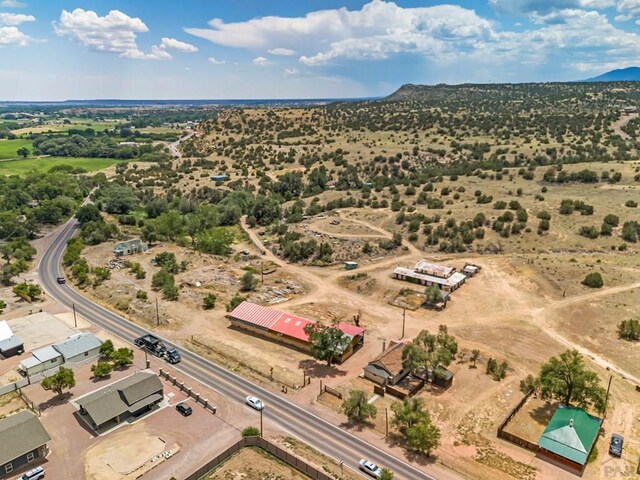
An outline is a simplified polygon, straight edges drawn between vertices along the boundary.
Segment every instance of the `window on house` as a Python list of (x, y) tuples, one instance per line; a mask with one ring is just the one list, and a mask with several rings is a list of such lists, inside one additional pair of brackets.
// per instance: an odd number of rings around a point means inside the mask
[(87, 357), (89, 352), (84, 352), (84, 356)]
[(27, 454), (27, 462), (31, 462), (34, 461), (35, 457), (35, 456), (34, 452), (31, 452)]
[(13, 471), (13, 467), (12, 463), (7, 463), (5, 466), (5, 473), (9, 473)]

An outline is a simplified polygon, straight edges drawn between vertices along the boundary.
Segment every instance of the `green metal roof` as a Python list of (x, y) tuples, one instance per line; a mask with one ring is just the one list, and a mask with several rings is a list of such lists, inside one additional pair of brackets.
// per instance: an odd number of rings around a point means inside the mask
[(588, 455), (600, 429), (601, 419), (590, 415), (580, 408), (560, 406), (556, 411), (539, 440), (538, 445), (544, 449), (582, 465), (586, 463)]

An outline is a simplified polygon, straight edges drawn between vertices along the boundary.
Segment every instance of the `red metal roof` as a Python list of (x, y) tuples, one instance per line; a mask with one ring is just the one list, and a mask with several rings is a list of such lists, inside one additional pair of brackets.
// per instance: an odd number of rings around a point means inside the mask
[(308, 324), (315, 323), (308, 320), (286, 313), (285, 312), (271, 328), (272, 331), (307, 342), (309, 336), (305, 333), (304, 329)]
[(271, 329), (272, 327), (283, 314), (284, 312), (277, 310), (271, 309), (249, 302), (245, 301), (235, 308), (230, 314), (231, 317), (260, 326), (267, 329)]
[[(233, 310), (229, 315), (230, 317), (265, 328), (274, 332), (306, 342), (308, 341), (308, 336), (304, 330), (305, 326), (315, 322), (290, 314), (286, 312), (261, 306), (250, 302), (245, 301)], [(340, 322), (336, 326), (347, 335), (352, 337), (364, 333), (366, 329), (344, 322)]]

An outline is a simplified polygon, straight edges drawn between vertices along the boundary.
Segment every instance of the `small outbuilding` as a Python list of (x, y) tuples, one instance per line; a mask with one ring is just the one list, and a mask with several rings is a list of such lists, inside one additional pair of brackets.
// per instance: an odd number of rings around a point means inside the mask
[(450, 388), (452, 386), (454, 375), (451, 371), (439, 365), (435, 372), (430, 372), (429, 376), (433, 384), (441, 388), (446, 389)]
[(0, 355), (5, 358), (24, 353), (24, 346), (22, 340), (13, 333), (6, 321), (0, 321)]
[(0, 478), (7, 478), (14, 475), (26, 466), (30, 466), (45, 458), (48, 453), (47, 444), (51, 439), (37, 417), (31, 411), (24, 410), (0, 420)]
[(345, 263), (345, 269), (348, 270), (352, 270), (357, 269), (359, 265), (358, 262), (352, 261), (348, 261), (346, 262)]
[(211, 180), (215, 182), (220, 182), (227, 181), (229, 178), (229, 176), (225, 174), (218, 174), (220, 175), (215, 175), (211, 176)]
[(597, 439), (603, 419), (591, 415), (582, 409), (573, 407), (560, 406), (554, 414), (538, 442), (538, 456), (559, 464), (579, 474), (583, 472), (592, 449)]
[(51, 369), (58, 367), (64, 364), (64, 358), (61, 353), (51, 346), (46, 346), (33, 351), (32, 353), (32, 357), (28, 358), (21, 362), (18, 368), (28, 376), (44, 372)]
[(143, 253), (148, 252), (149, 248), (147, 243), (143, 242), (139, 239), (134, 239), (120, 242), (114, 247), (113, 252), (116, 256), (123, 256), (130, 255), (138, 253)]

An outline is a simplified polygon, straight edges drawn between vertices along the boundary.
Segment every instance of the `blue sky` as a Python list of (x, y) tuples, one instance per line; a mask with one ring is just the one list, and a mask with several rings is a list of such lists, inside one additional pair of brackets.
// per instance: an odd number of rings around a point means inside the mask
[(399, 0), (395, 2), (380, 0), (137, 0), (0, 0), (0, 100), (52, 100), (106, 98), (336, 98), (386, 95), (404, 83), (434, 83), (556, 81), (574, 80), (593, 76), (607, 70), (640, 64), (640, 0)]

